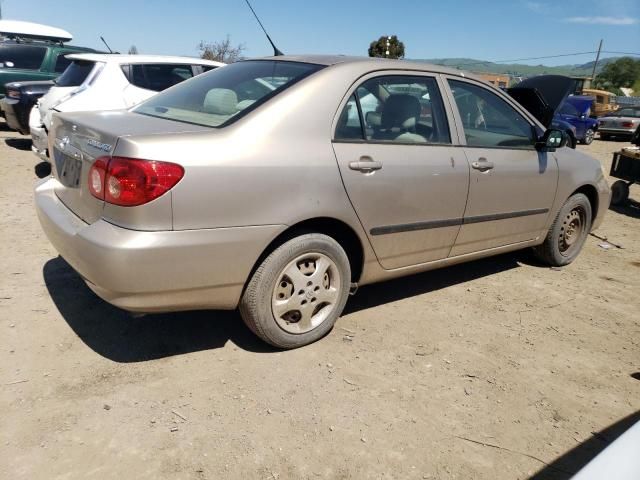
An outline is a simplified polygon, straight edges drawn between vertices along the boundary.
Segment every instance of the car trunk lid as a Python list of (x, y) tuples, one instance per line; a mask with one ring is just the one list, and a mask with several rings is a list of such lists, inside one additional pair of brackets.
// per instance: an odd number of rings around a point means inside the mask
[(91, 167), (98, 158), (116, 154), (117, 143), (120, 138), (139, 135), (183, 133), (193, 131), (210, 131), (207, 128), (139, 115), (125, 111), (110, 111), (106, 112), (92, 113), (55, 114), (50, 137), (50, 151), (52, 162), (52, 173), (58, 181), (55, 191), (56, 195), (70, 210), (87, 223), (92, 223), (101, 218), (105, 202), (93, 196), (89, 189), (89, 174)]

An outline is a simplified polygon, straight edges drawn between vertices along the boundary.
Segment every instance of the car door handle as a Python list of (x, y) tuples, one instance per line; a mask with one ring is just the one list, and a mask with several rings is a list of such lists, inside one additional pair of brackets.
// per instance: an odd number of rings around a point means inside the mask
[(479, 158), (478, 161), (474, 162), (471, 164), (472, 168), (479, 170), (479, 171), (484, 172), (490, 170), (494, 168), (494, 166), (493, 162), (487, 161), (486, 158)]
[(370, 173), (382, 169), (382, 163), (377, 161), (372, 160), (370, 157), (361, 157), (359, 161), (353, 161), (349, 163), (349, 168), (352, 170), (359, 171), (365, 173)]

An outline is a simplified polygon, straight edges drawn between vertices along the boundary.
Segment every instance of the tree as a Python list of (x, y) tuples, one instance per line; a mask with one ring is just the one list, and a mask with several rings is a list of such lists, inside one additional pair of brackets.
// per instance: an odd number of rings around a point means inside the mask
[(396, 35), (391, 36), (382, 36), (376, 41), (371, 42), (369, 47), (368, 54), (371, 57), (377, 57), (399, 59), (404, 58), (405, 52), (405, 47), (403, 42), (399, 41)]
[(137, 47), (134, 45), (132, 45), (129, 49), (128, 54), (133, 55), (135, 55), (139, 53)]
[(629, 57), (623, 57), (607, 64), (597, 76), (594, 82), (597, 88), (612, 89), (618, 89), (622, 87), (632, 87), (636, 81), (640, 80), (640, 60), (636, 60)]
[(201, 41), (197, 47), (200, 53), (201, 58), (205, 59), (227, 63), (232, 63), (237, 61), (243, 59), (242, 53), (246, 48), (244, 44), (238, 44), (236, 47), (231, 44), (230, 36), (228, 34), (224, 40), (217, 42), (209, 42)]

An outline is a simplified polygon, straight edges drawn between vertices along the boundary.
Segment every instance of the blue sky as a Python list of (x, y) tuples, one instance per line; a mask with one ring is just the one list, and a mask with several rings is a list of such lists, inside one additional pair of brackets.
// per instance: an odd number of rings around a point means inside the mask
[[(326, 0), (309, 2), (292, 0), (253, 0), (253, 5), (278, 47), (286, 53), (332, 53), (367, 55), (368, 43), (382, 35), (397, 34), (405, 44), (407, 58), (467, 57), (488, 60), (506, 60), (596, 50), (599, 39), (604, 38), (604, 50), (640, 53), (640, 0), (516, 0), (512, 1), (422, 0), (389, 1), (375, 0)], [(74, 44), (102, 48), (99, 38), (102, 34), (115, 50), (126, 52), (133, 43), (141, 53), (158, 54), (197, 55), (196, 46), (200, 40), (218, 41), (229, 34), (233, 42), (246, 44), (245, 56), (270, 55), (271, 50), (243, 0), (101, 0), (1, 0), (3, 18), (44, 23), (69, 30), (74, 36)], [(594, 54), (533, 61), (523, 63), (552, 65), (589, 62)]]

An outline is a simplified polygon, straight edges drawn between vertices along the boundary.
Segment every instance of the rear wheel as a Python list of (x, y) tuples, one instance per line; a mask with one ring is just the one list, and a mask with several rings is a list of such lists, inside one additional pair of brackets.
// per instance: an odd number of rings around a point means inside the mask
[(592, 129), (588, 129), (586, 130), (584, 140), (583, 138), (582, 143), (586, 145), (590, 145), (593, 141), (595, 135), (595, 131)]
[(578, 193), (570, 197), (559, 211), (543, 243), (533, 249), (540, 259), (551, 266), (563, 266), (572, 262), (580, 252), (591, 229), (592, 213), (591, 205), (588, 199), (584, 194)]
[(340, 245), (332, 238), (322, 234), (307, 234), (293, 238), (276, 249), (263, 261), (252, 277), (240, 302), (240, 313), (247, 326), (264, 341), (279, 348), (296, 348), (313, 342), (321, 338), (329, 332), (344, 308), (349, 293), (351, 272), (347, 255)]
[(624, 180), (618, 180), (612, 184), (611, 189), (611, 205), (621, 205), (627, 202), (629, 197), (629, 185)]

